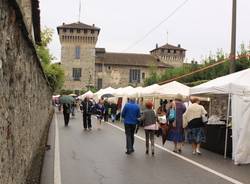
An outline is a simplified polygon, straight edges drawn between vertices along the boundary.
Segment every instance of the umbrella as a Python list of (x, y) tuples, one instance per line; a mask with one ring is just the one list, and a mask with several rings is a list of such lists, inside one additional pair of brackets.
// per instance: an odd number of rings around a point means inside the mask
[(103, 98), (107, 98), (114, 97), (114, 95), (107, 93), (108, 94), (104, 94), (100, 97)]
[(69, 94), (69, 96), (76, 97), (79, 95), (73, 94)]
[(60, 103), (63, 104), (72, 104), (75, 100), (72, 96), (68, 96), (64, 95), (65, 96), (61, 96), (60, 99)]

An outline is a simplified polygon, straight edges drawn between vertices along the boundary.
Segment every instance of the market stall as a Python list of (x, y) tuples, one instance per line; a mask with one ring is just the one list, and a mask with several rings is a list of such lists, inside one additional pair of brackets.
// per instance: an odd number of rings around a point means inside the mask
[(225, 141), (224, 155), (226, 158), (227, 148), (228, 134), (230, 123), (232, 123), (232, 157), (236, 164), (241, 164), (250, 163), (250, 122), (250, 85), (249, 81), (250, 77), (250, 68), (242, 71), (231, 74), (226, 76), (220, 77), (203, 84), (194, 87), (190, 89), (190, 95), (201, 95), (201, 94), (209, 96), (210, 95), (223, 95), (221, 94), (227, 95), (228, 99), (227, 108), (226, 120)]

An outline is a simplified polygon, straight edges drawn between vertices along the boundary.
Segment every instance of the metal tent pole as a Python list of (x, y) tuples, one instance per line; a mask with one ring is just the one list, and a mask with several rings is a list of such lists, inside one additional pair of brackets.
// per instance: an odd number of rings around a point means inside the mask
[(231, 94), (228, 95), (228, 100), (227, 113), (226, 126), (225, 139), (224, 154), (224, 158), (228, 157), (227, 156), (227, 149), (228, 135), (228, 127), (230, 115), (231, 101)]

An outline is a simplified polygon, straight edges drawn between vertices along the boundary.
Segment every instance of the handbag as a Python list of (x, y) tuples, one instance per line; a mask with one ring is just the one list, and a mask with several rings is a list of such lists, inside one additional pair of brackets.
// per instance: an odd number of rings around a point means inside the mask
[(208, 122), (208, 119), (206, 115), (202, 115), (202, 117), (201, 115), (202, 121), (204, 124)]
[(166, 124), (167, 122), (166, 115), (159, 115), (158, 118), (159, 123), (162, 124)]

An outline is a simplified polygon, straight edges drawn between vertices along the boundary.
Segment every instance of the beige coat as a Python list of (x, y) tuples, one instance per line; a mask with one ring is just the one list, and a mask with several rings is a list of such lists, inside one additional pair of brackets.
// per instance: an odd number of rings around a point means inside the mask
[(196, 103), (194, 103), (189, 106), (188, 107), (186, 111), (183, 115), (183, 126), (184, 128), (187, 127), (188, 123), (189, 122), (193, 119), (202, 117), (202, 116), (207, 114), (207, 113), (203, 106)]

